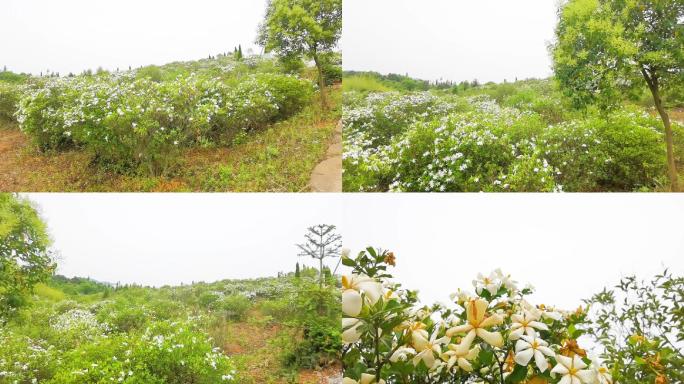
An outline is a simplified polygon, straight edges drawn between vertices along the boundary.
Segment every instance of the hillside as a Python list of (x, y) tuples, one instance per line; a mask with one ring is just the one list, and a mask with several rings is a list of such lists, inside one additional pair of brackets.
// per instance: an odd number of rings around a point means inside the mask
[(34, 379), (41, 383), (85, 383), (118, 381), (129, 383), (151, 382), (180, 383), (326, 383), (326, 378), (338, 375), (337, 357), (339, 352), (339, 315), (330, 313), (328, 321), (319, 315), (318, 330), (335, 329), (321, 345), (320, 336), (303, 339), (303, 332), (313, 335), (301, 316), (313, 317), (305, 307), (312, 289), (316, 289), (314, 270), (304, 270), (299, 278), (292, 273), (277, 277), (242, 280), (233, 280), (156, 288), (95, 282), (89, 279), (56, 276), (47, 284), (38, 285), (26, 306), (13, 315), (0, 330), (0, 383), (27, 382)]

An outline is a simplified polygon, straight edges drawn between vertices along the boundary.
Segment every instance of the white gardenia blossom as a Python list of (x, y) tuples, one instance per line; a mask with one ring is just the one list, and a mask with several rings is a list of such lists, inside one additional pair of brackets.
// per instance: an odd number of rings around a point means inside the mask
[(406, 361), (410, 358), (408, 357), (415, 355), (416, 353), (415, 349), (406, 346), (402, 346), (402, 347), (397, 348), (395, 352), (391, 355), (390, 360), (391, 362), (395, 363), (399, 361)]
[(496, 294), (501, 286), (501, 283), (497, 277), (496, 273), (492, 273), (488, 276), (478, 273), (477, 279), (473, 280), (473, 284), (477, 293), (480, 294), (484, 288), (492, 295)]
[(507, 274), (509, 275), (503, 273), (500, 268), (497, 268), (494, 272), (494, 273), (503, 286), (507, 289), (514, 292), (518, 290), (517, 285), (517, 281), (516, 281), (512, 279), (510, 274)]
[(522, 336), (517, 342), (515, 346), (515, 362), (520, 365), (527, 366), (532, 358), (535, 358), (535, 363), (540, 372), (545, 372), (548, 368), (548, 362), (544, 355), (552, 357), (556, 354), (549, 348), (547, 342), (534, 336)]
[(524, 334), (531, 336), (537, 335), (537, 330), (548, 330), (548, 328), (545, 324), (538, 321), (538, 317), (527, 311), (524, 311), (523, 314), (514, 314), (511, 316), (512, 322), (510, 337), (511, 340), (517, 340)]
[(561, 374), (561, 379), (557, 384), (594, 384), (595, 374), (590, 370), (587, 370), (587, 365), (583, 362), (579, 356), (575, 355), (573, 357), (569, 357), (561, 355), (557, 355), (556, 360), (558, 364), (552, 369), (551, 374)]
[(447, 369), (450, 369), (455, 366), (457, 370), (460, 368), (467, 372), (471, 372), (473, 368), (469, 361), (475, 359), (478, 355), (481, 347), (477, 346), (471, 349), (464, 345), (458, 344), (449, 344), (448, 347), (449, 350), (443, 353), (441, 357), (447, 362)]
[(359, 328), (363, 325), (363, 321), (353, 318), (342, 318), (342, 327), (343, 331), (341, 336), (343, 343), (348, 344), (355, 343), (360, 339), (361, 335)]
[(375, 304), (383, 295), (383, 289), (382, 284), (367, 276), (359, 275), (346, 275), (342, 277), (343, 294), (342, 292), (342, 307), (344, 315), (351, 317), (355, 317), (359, 315), (363, 305), (362, 292), (371, 305)]
[(596, 381), (594, 382), (597, 384), (613, 384), (613, 380), (611, 375), (608, 369), (605, 365), (600, 362), (598, 358), (594, 357), (592, 360), (591, 368), (595, 376)]

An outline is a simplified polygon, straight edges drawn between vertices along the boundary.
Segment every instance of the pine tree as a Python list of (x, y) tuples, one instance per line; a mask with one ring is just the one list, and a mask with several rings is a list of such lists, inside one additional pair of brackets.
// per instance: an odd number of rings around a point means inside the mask
[(296, 278), (300, 278), (301, 274), (300, 270), (300, 266), (298, 262), (296, 263), (295, 276)]

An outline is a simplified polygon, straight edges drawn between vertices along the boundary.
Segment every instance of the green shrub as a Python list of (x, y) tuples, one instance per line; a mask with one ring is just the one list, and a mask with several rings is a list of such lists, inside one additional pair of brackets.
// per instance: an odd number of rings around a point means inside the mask
[(220, 308), (224, 311), (226, 318), (231, 320), (238, 321), (243, 320), (248, 312), (252, 307), (252, 303), (248, 298), (241, 294), (233, 294), (225, 297), (221, 300), (220, 304)]
[(580, 120), (576, 120), (549, 127), (541, 138), (549, 162), (559, 170), (555, 180), (567, 191), (629, 191), (644, 187), (654, 187), (656, 179), (665, 172), (665, 151), (657, 120), (644, 114), (630, 111), (618, 111), (605, 117), (596, 116)]
[(17, 110), (17, 105), (20, 99), (20, 91), (18, 86), (10, 84), (0, 82), (0, 120), (15, 121), (15, 114)]
[(158, 322), (148, 327), (143, 333), (117, 335), (106, 338), (100, 338), (95, 341), (65, 352), (62, 356), (63, 363), (55, 374), (47, 383), (53, 384), (80, 384), (118, 382), (133, 383), (185, 384), (190, 383), (207, 384), (235, 382), (235, 370), (229, 358), (214, 349), (206, 335), (190, 323)]

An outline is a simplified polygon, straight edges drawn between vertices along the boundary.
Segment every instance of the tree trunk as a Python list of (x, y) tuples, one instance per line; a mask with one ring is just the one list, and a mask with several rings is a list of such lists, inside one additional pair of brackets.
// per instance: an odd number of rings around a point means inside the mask
[(313, 56), (314, 61), (318, 71), (318, 77), (320, 93), (321, 101), (321, 105), (324, 112), (328, 111), (328, 107), (326, 95), (326, 88), (324, 75), (323, 71), (322, 64), (319, 57), (316, 52)]
[(678, 175), (674, 155), (673, 134), (669, 117), (663, 105), (659, 90), (658, 76), (653, 75), (649, 75), (647, 71), (642, 68), (642, 73), (645, 78), (653, 97), (655, 106), (663, 122), (664, 128), (667, 153), (667, 162), (670, 181), (670, 190), (673, 192), (679, 192), (678, 179)]

